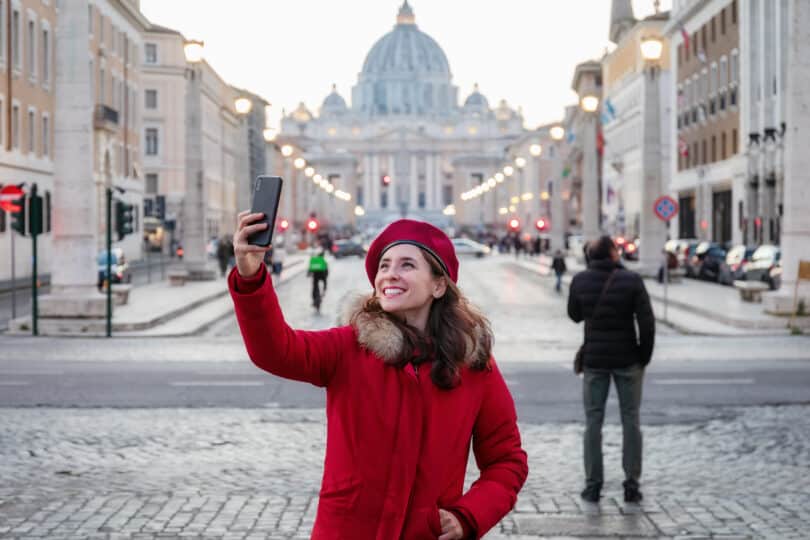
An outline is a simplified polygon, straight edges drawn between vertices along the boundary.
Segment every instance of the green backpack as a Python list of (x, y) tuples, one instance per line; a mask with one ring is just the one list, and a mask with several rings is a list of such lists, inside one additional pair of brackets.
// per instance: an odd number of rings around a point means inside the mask
[(309, 272), (322, 272), (327, 271), (328, 267), (325, 258), (321, 255), (317, 255), (310, 258), (309, 263)]

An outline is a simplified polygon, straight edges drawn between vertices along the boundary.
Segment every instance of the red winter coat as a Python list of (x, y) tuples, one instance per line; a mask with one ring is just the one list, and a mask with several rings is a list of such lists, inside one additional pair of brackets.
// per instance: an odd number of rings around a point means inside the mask
[[(363, 313), (353, 326), (343, 326), (321, 331), (294, 330), (287, 325), (264, 267), (256, 280), (244, 280), (234, 270), (228, 278), (237, 318), (250, 359), (260, 368), (284, 378), (308, 382), (326, 388), (327, 438), (324, 472), (312, 538), (319, 540), (413, 540), (436, 539), (441, 533), (438, 509), (443, 508), (462, 515), (480, 538), (511, 510), (528, 473), (526, 454), (522, 449), (513, 400), (494, 361), (489, 370), (477, 371), (463, 367), (460, 386), (448, 391), (437, 388), (429, 377), (430, 365), (395, 367), (385, 361), (395, 359), (402, 342), (401, 332), (386, 318)], [(463, 487), (471, 440), (480, 476), (465, 494)]]

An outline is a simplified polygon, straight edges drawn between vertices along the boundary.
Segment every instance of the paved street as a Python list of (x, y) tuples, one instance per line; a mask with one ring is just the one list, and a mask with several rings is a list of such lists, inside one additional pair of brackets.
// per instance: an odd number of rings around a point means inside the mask
[[(306, 538), (314, 518), (324, 450), (323, 392), (308, 385), (281, 381), (254, 368), (247, 359), (232, 316), (213, 325), (204, 336), (175, 339), (67, 339), (0, 338), (0, 538)], [(806, 354), (810, 340), (801, 337), (713, 338), (679, 335), (663, 327), (646, 381), (643, 412), (645, 440), (644, 503), (638, 507), (621, 503), (620, 432), (613, 398), (605, 432), (606, 496), (599, 506), (581, 503), (581, 413), (579, 379), (570, 374), (570, 362), (582, 331), (565, 317), (564, 298), (556, 295), (549, 280), (515, 266), (509, 257), (462, 261), (461, 286), (494, 322), (497, 356), (515, 398), (532, 472), (516, 509), (488, 538), (601, 537), (684, 538), (806, 538), (805, 527), (810, 520), (810, 481), (805, 473), (810, 465), (810, 367)], [(350, 290), (368, 288), (359, 259), (332, 261), (323, 316), (309, 308), (309, 282), (303, 275), (283, 285), (278, 292), (288, 320), (296, 327), (323, 328), (334, 324), (336, 311)], [(472, 460), (467, 481), (476, 477)]]

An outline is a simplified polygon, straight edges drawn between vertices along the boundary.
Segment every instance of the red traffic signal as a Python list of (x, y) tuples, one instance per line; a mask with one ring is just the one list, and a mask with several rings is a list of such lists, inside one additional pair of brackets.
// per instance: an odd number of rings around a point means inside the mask
[(278, 227), (281, 232), (282, 232), (286, 231), (289, 227), (289, 221), (286, 219), (280, 219)]
[(308, 231), (312, 233), (316, 232), (319, 228), (319, 223), (316, 219), (312, 218), (307, 221), (306, 227)]
[(547, 221), (543, 218), (540, 218), (535, 222), (535, 226), (538, 231), (545, 231), (548, 225)]
[(518, 231), (520, 228), (520, 222), (517, 218), (513, 218), (509, 220), (508, 225), (509, 229), (513, 231)]
[(381, 182), (383, 186), (389, 186), (392, 180), (390, 175), (383, 175), (381, 178)]

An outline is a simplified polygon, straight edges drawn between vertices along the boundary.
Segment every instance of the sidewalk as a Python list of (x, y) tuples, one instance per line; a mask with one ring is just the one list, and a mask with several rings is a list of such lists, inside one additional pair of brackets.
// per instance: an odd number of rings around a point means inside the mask
[[(653, 279), (645, 279), (645, 284), (653, 305), (658, 321), (668, 325), (683, 333), (702, 335), (732, 336), (737, 335), (789, 335), (788, 318), (776, 316), (765, 313), (761, 304), (742, 301), (736, 288), (691, 279), (682, 278), (669, 284), (667, 295), (667, 310), (664, 309), (664, 285)], [(549, 286), (552, 286), (551, 256), (541, 255), (535, 259), (520, 258), (513, 261), (515, 265), (549, 278)], [(584, 264), (569, 256), (566, 260), (568, 271), (563, 278), (563, 283), (567, 290), (573, 275), (585, 269)], [(805, 317), (796, 320), (806, 330), (810, 329), (810, 318)], [(663, 315), (666, 310), (666, 321)]]
[[(218, 278), (212, 281), (188, 282), (182, 287), (172, 286), (165, 280), (146, 285), (134, 287), (130, 293), (128, 303), (122, 306), (113, 306), (112, 332), (114, 336), (178, 337), (198, 334), (233, 311), (232, 302), (228, 294), (227, 284), (224, 278)], [(292, 254), (287, 257), (281, 277), (275, 284), (279, 286), (305, 271), (306, 255)], [(97, 336), (106, 334), (106, 323), (104, 319), (84, 321), (81, 331), (61, 331), (58, 335)], [(30, 316), (10, 322), (7, 335), (30, 335)], [(47, 336), (49, 319), (40, 319), (40, 333)]]

